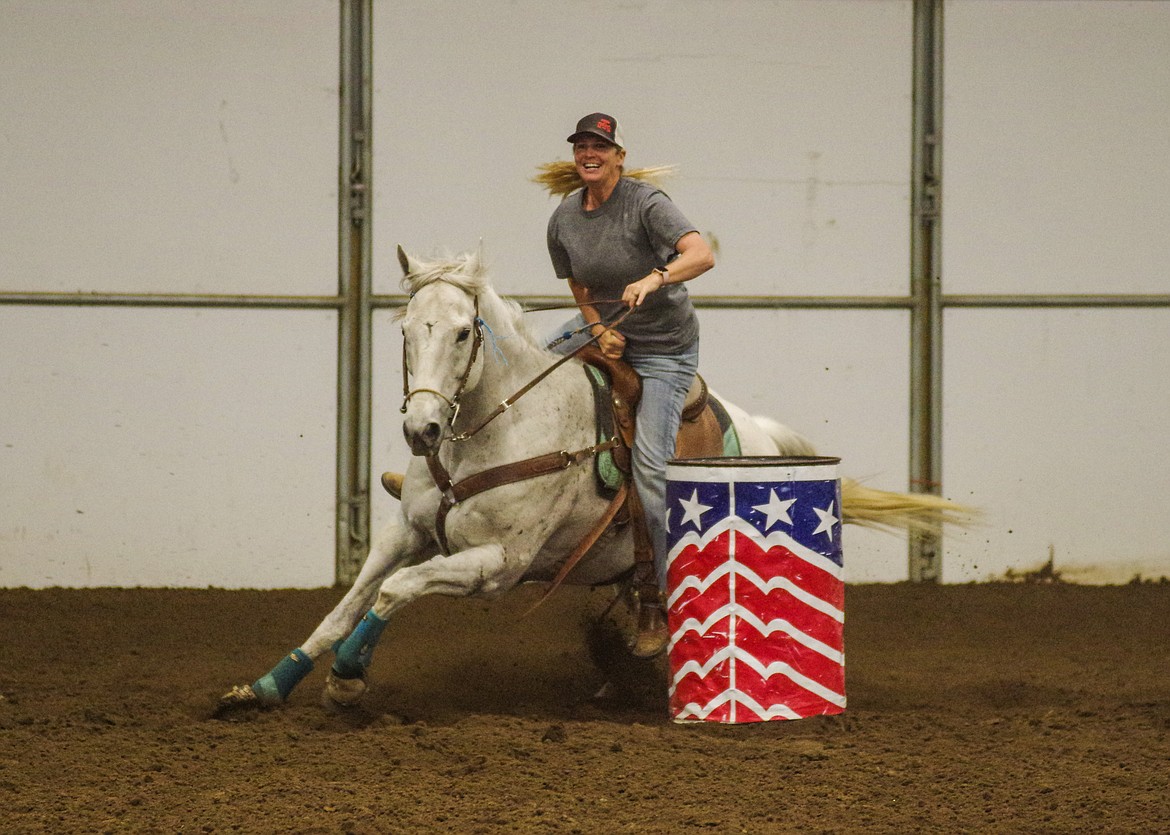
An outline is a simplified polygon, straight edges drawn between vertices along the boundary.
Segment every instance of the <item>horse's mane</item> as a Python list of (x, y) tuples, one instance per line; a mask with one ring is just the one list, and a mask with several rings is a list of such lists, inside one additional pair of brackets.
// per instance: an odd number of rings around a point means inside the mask
[[(402, 278), (400, 284), (403, 290), (412, 295), (425, 287), (438, 282), (448, 283), (470, 295), (493, 299), (504, 319), (504, 324), (532, 345), (542, 350), (546, 349), (538, 337), (529, 329), (523, 308), (513, 300), (500, 296), (489, 282), (486, 268), (479, 253), (465, 253), (455, 256), (442, 256), (430, 261), (415, 259), (412, 264), (413, 270)], [(405, 315), (405, 306), (395, 311), (396, 318)]]
[(455, 256), (446, 256), (427, 261), (416, 259), (412, 262), (412, 271), (404, 275), (400, 283), (403, 290), (412, 295), (428, 285), (441, 281), (451, 284), (471, 295), (477, 295), (490, 288), (481, 260), (477, 253), (465, 253)]
[[(538, 165), (539, 174), (531, 178), (532, 181), (544, 187), (551, 195), (563, 197), (582, 187), (583, 183), (578, 174), (574, 163), (570, 161), (556, 161)], [(644, 181), (660, 189), (663, 181), (677, 172), (676, 166), (668, 165), (634, 169), (622, 175)]]

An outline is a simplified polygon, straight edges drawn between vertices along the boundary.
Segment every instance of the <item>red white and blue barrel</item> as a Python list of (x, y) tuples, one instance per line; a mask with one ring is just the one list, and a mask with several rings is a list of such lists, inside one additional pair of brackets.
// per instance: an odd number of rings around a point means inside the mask
[(734, 457), (672, 460), (667, 467), (668, 605), (671, 716), (677, 722), (700, 721), (743, 723), (841, 713), (845, 708), (843, 636), (844, 597), (839, 459), (827, 457)]

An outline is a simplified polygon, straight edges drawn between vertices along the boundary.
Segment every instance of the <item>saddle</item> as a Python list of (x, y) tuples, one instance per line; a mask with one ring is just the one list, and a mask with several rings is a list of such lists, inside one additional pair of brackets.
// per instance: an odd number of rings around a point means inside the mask
[[(717, 400), (711, 399), (704, 379), (697, 373), (685, 400), (675, 447), (675, 457), (679, 459), (722, 456), (739, 452), (726, 449), (729, 441), (734, 443), (728, 435), (731, 425), (730, 418)], [(630, 471), (629, 457), (636, 431), (636, 412), (642, 389), (641, 379), (630, 365), (623, 360), (606, 358), (595, 345), (590, 345), (578, 352), (578, 358), (588, 365), (599, 370), (608, 378), (613, 429), (621, 444), (612, 451), (615, 463), (622, 472), (628, 475)], [(599, 418), (606, 417), (604, 410), (599, 409)], [(604, 394), (604, 388), (596, 390)]]

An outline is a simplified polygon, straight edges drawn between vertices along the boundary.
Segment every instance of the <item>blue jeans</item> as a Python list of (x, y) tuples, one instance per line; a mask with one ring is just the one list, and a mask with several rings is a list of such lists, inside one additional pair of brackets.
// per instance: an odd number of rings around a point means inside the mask
[[(699, 346), (697, 342), (678, 355), (648, 355), (628, 354), (622, 358), (635, 369), (642, 381), (642, 395), (638, 406), (635, 441), (632, 453), (632, 468), (635, 488), (642, 503), (653, 548), (656, 573), (660, 589), (666, 592), (667, 554), (666, 508), (665, 503), (667, 461), (674, 457), (675, 441), (687, 392), (697, 374)], [(552, 349), (560, 354), (568, 353), (589, 339), (588, 333), (582, 333)], [(552, 338), (584, 325), (584, 317), (578, 316), (553, 333)]]

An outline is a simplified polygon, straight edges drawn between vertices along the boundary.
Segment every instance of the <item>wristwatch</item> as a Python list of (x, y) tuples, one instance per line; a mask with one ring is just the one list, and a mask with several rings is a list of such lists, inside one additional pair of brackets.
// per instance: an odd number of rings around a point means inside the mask
[(655, 268), (651, 271), (658, 274), (662, 277), (662, 284), (665, 285), (669, 282), (669, 272), (668, 268)]

